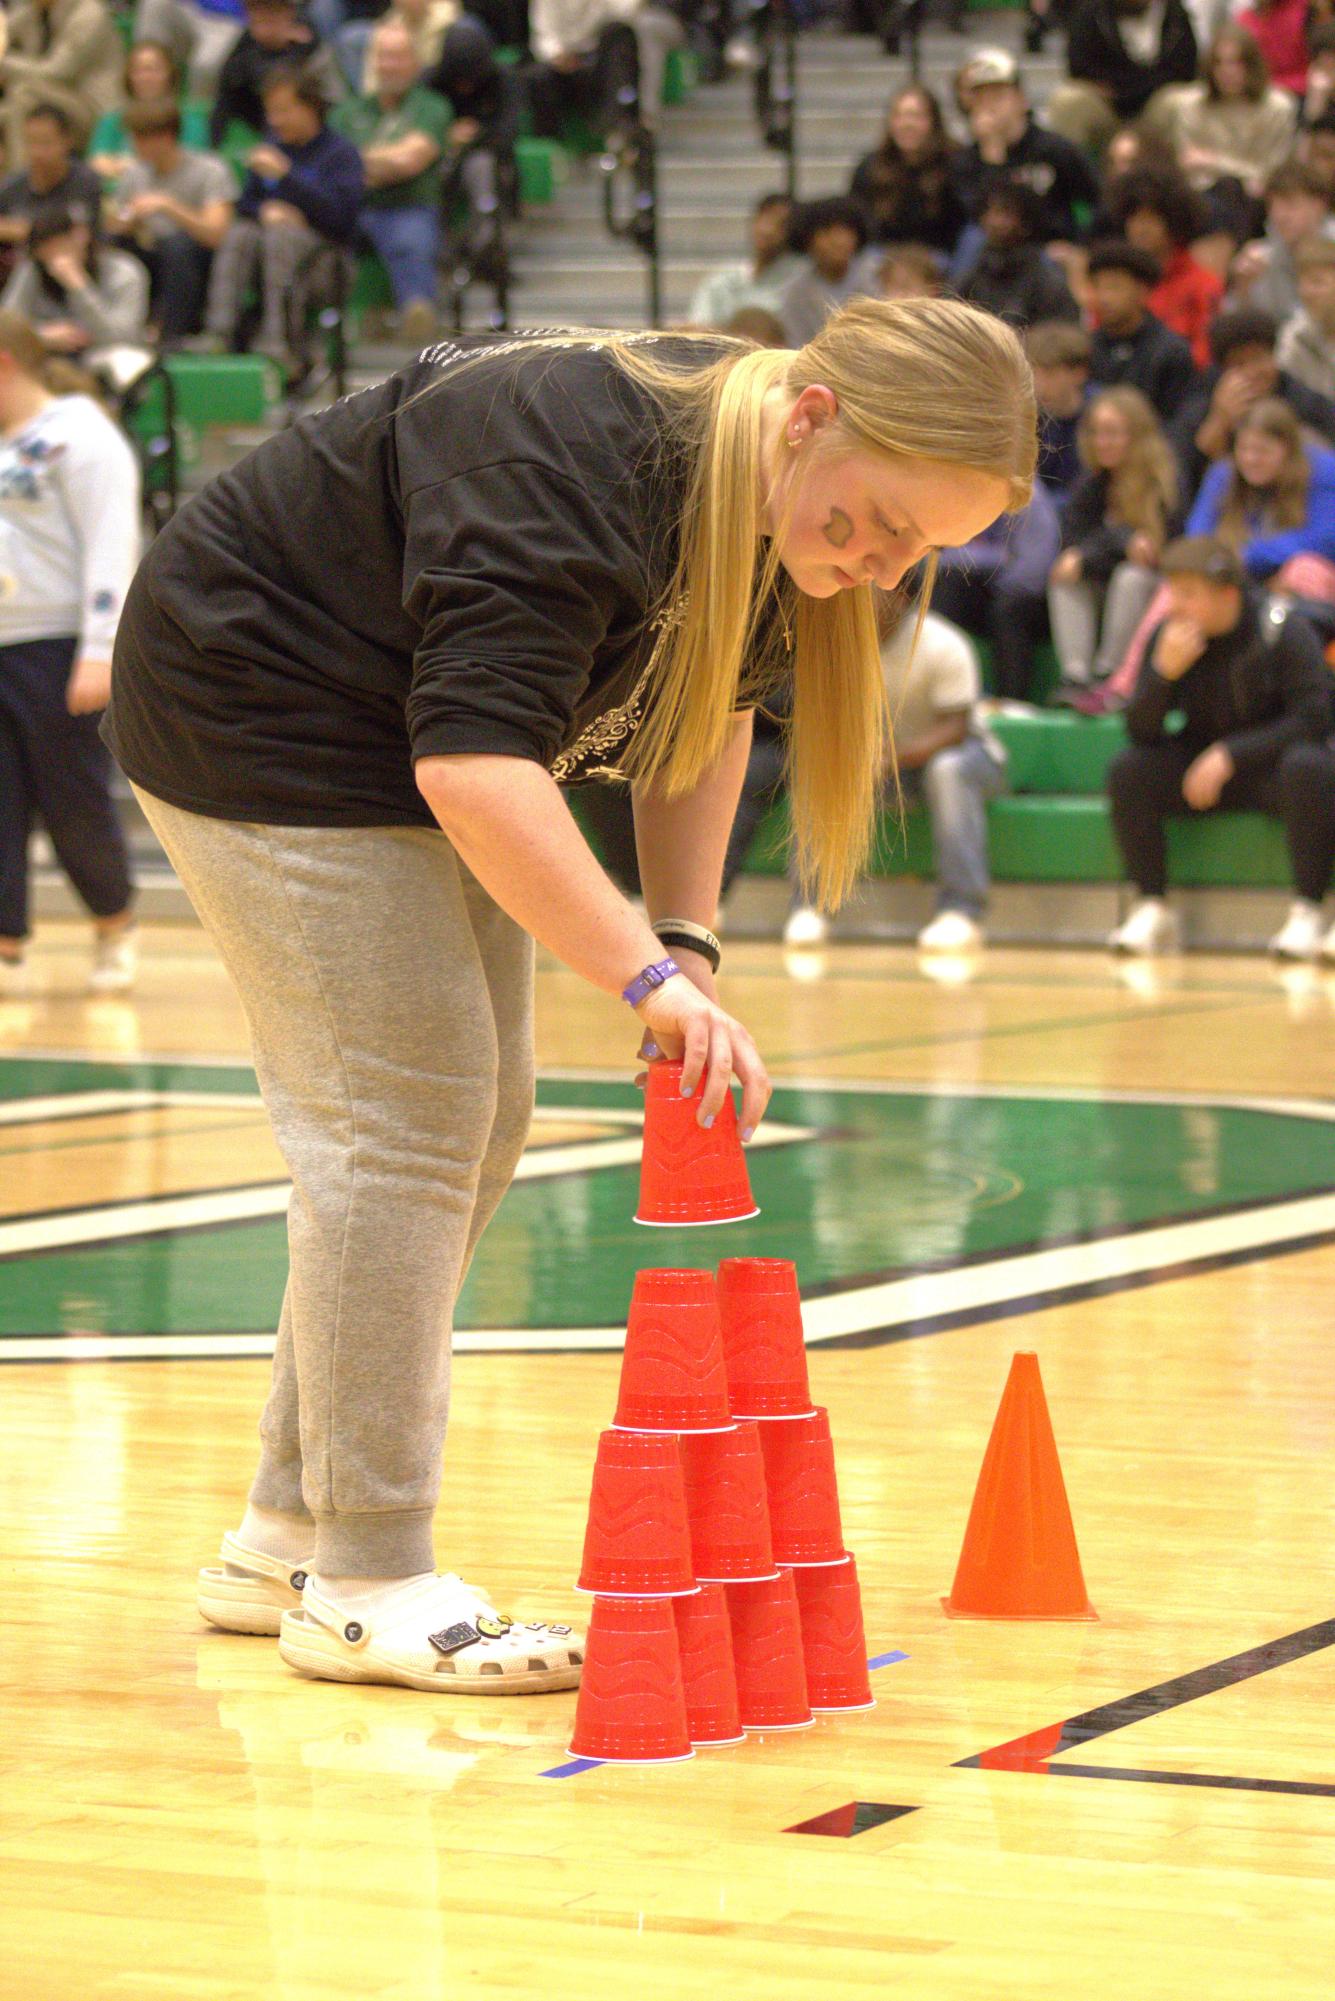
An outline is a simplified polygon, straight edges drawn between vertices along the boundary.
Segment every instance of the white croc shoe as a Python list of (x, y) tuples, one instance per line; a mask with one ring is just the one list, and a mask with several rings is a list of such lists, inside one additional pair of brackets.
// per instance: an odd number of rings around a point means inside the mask
[(1143, 898), (1137, 902), (1127, 917), (1110, 935), (1107, 942), (1111, 951), (1140, 957), (1175, 951), (1180, 947), (1180, 928), (1178, 918), (1161, 899)]
[(980, 925), (965, 912), (955, 909), (946, 909), (939, 912), (918, 935), (916, 943), (919, 950), (928, 953), (967, 953), (979, 950), (984, 943), (984, 935)]
[(313, 1582), (307, 1583), (299, 1608), (283, 1614), (278, 1651), (288, 1665), (309, 1676), (343, 1682), (385, 1683), (419, 1690), (492, 1695), (527, 1694), (569, 1689), (578, 1686), (584, 1655), (584, 1636), (566, 1624), (542, 1622), (518, 1624), (494, 1611), (483, 1594), (453, 1574), (425, 1578), (403, 1591), (390, 1614), (369, 1612), (362, 1618), (332, 1602)]
[(232, 1533), (223, 1536), (219, 1566), (200, 1569), (197, 1606), (204, 1620), (223, 1630), (252, 1635), (278, 1636), (283, 1613), (300, 1606), (308, 1568), (261, 1554), (242, 1545)]

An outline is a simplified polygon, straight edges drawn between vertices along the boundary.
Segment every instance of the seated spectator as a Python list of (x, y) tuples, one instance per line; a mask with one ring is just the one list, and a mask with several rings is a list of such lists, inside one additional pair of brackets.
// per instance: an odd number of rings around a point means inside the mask
[(1178, 178), (1167, 179), (1142, 169), (1123, 177), (1109, 205), (1113, 234), (1154, 258), (1161, 276), (1146, 300), (1151, 314), (1188, 342), (1195, 365), (1202, 369), (1210, 364), (1209, 331), (1224, 295), (1223, 279), (1193, 256), (1190, 245), (1200, 231), (1201, 216), (1190, 189)]
[(118, 250), (98, 244), (88, 224), (59, 209), (46, 209), (33, 221), (25, 254), (0, 295), (0, 310), (16, 314), (33, 326), (50, 352), (78, 356), (96, 363), (99, 351), (121, 345), (145, 344), (149, 286), (147, 274), (137, 260)]
[(639, 46), (630, 18), (637, 0), (614, 0), (530, 0), (530, 43), (535, 60), (524, 71), (534, 130), (539, 137), (560, 138), (563, 120), (572, 115), (587, 119), (599, 136), (614, 143), (617, 135), (631, 127), (641, 110)]
[(956, 149), (948, 136), (938, 98), (921, 84), (909, 84), (897, 93), (890, 104), (885, 134), (877, 150), (862, 157), (853, 174), (848, 194), (863, 210), (871, 245), (911, 241), (928, 245), (948, 259), (968, 218), (952, 168)]
[(1046, 111), (1052, 129), (1090, 153), (1102, 152), (1120, 122), (1165, 114), (1159, 94), (1174, 86), (1192, 82), (1197, 71), (1197, 42), (1191, 19), (1182, 0), (1075, 0), (1068, 27), (1067, 61), (1070, 81), (1056, 86)]
[[(1173, 817), (1213, 811), (1260, 811), (1283, 819), (1297, 901), (1271, 948), (1283, 957), (1315, 958), (1323, 947), (1320, 911), (1335, 861), (1335, 761), (1325, 743), (1332, 723), (1329, 675), (1311, 627), (1301, 616), (1275, 617), (1261, 606), (1235, 553), (1217, 539), (1189, 537), (1169, 545), (1162, 561), (1170, 595), (1170, 612), (1153, 636), (1125, 716), (1130, 742), (1113, 760), (1108, 777), (1113, 830), (1138, 901), (1108, 941), (1115, 951), (1148, 955), (1176, 948), (1179, 922), (1167, 905), (1166, 822)], [(1186, 718), (1179, 734), (1166, 728), (1171, 711)], [(1327, 934), (1323, 946), (1335, 956), (1335, 938)]]
[(150, 275), (150, 306), (163, 347), (172, 347), (201, 328), (213, 256), (232, 223), (238, 186), (230, 168), (219, 156), (181, 144), (181, 110), (172, 99), (134, 103), (127, 115), (135, 156), (118, 181), (111, 199), (113, 231), (141, 258)]
[(114, 183), (136, 158), (126, 123), (126, 111), (136, 103), (160, 104), (171, 100), (181, 108), (181, 143), (195, 151), (208, 149), (208, 107), (198, 102), (183, 103), (183, 80), (178, 62), (167, 45), (149, 41), (133, 44), (127, 54), (123, 76), (123, 103), (107, 113), (98, 122), (89, 145), (89, 164), (104, 181)]
[(1194, 384), (1195, 368), (1188, 342), (1165, 327), (1149, 308), (1149, 298), (1161, 279), (1156, 259), (1123, 241), (1111, 239), (1094, 246), (1088, 260), (1088, 286), (1095, 325), (1091, 349), (1091, 377), (1099, 387), (1126, 384), (1140, 391), (1164, 421), (1171, 418)]
[(1014, 58), (1002, 49), (983, 49), (960, 71), (960, 86), (967, 98), (971, 142), (955, 156), (955, 176), (962, 205), (974, 221), (980, 216), (988, 184), (1000, 173), (1029, 185), (1043, 202), (1040, 241), (1073, 241), (1083, 234), (1077, 210), (1092, 207), (1098, 195), (1093, 167), (1079, 149), (1057, 133), (1037, 124), (1030, 111)]
[(1317, 236), (1300, 245), (1295, 259), (1300, 306), (1281, 331), (1275, 356), (1281, 369), (1328, 401), (1335, 402), (1335, 241)]
[(1045, 254), (1038, 233), (1042, 219), (1041, 199), (1027, 185), (999, 178), (988, 188), (979, 220), (984, 244), (980, 256), (958, 287), (961, 297), (1022, 329), (1039, 320), (1079, 320), (1079, 311), (1061, 271)]
[(1091, 343), (1088, 333), (1081, 327), (1058, 321), (1040, 323), (1030, 328), (1025, 347), (1033, 372), (1039, 416), (1038, 476), (1060, 506), (1082, 473), (1077, 431), (1089, 395)]
[(438, 65), (422, 82), (446, 99), (455, 114), (448, 130), (441, 189), (442, 223), (447, 236), (459, 224), (465, 233), (464, 253), (478, 276), (490, 270), (488, 259), (496, 241), (501, 205), (513, 196), (518, 182), (514, 151), (522, 113), (522, 93), (515, 73), (498, 62), (492, 33), (480, 21), (467, 14), (447, 28)]
[(1280, 367), (1277, 358), (1277, 328), (1272, 317), (1246, 308), (1219, 316), (1210, 334), (1214, 367), (1182, 405), (1171, 430), (1182, 478), (1182, 493), (1187, 500), (1194, 496), (1208, 467), (1229, 455), (1238, 424), (1244, 414), (1264, 398), (1278, 397), (1290, 406), (1302, 425), (1325, 441), (1335, 444), (1335, 404)]
[[(1331, 107), (1303, 128), (1299, 136), (1297, 154), (1298, 159), (1318, 177), (1335, 204), (1335, 107)], [(1335, 33), (1331, 40), (1335, 44)]]
[(1239, 422), (1230, 458), (1210, 468), (1185, 525), (1187, 534), (1215, 536), (1237, 552), (1249, 577), (1268, 582), (1274, 591), (1335, 605), (1335, 452), (1304, 445), (1294, 412), (1278, 399), (1263, 399)]
[[(450, 99), (450, 93), (432, 73), (441, 60), (448, 29), (462, 20), (485, 28), (488, 48), (494, 49), (494, 40), (481, 21), (476, 19), (477, 8), (461, 16), (457, 0), (395, 0), (378, 18), (399, 20), (411, 36), (425, 85)], [(335, 45), (351, 87), (366, 92), (374, 86), (369, 66), (369, 45), (374, 19), (351, 22), (338, 34)]]
[(296, 0), (246, 0), (246, 26), (223, 62), (210, 118), (210, 142), (215, 149), (227, 146), (230, 127), (239, 126), (259, 134), (265, 128), (264, 85), (276, 66), (289, 69), (296, 62), (320, 85), (326, 106), (336, 103), (344, 94), (343, 75), (333, 55), (301, 15)]
[(1167, 124), (1179, 164), (1193, 189), (1208, 199), (1211, 225), (1231, 231), (1240, 241), (1260, 226), (1259, 201), (1266, 179), (1288, 159), (1294, 143), (1298, 109), (1292, 95), (1271, 83), (1264, 58), (1255, 38), (1236, 22), (1219, 28), (1207, 50), (1200, 79), (1186, 87), (1173, 98)]
[(304, 364), (299, 348), (306, 307), (315, 288), (316, 253), (323, 246), (345, 256), (354, 238), (365, 185), (361, 157), (353, 143), (327, 126), (323, 77), (299, 65), (271, 69), (262, 84), (267, 136), (251, 153), (235, 216), (214, 259), (206, 310), (206, 332), (227, 347), (243, 344), (251, 292), (259, 283), (260, 325), (256, 347), (299, 375)]
[(1270, 175), (1265, 186), (1266, 224), (1264, 238), (1246, 243), (1232, 264), (1227, 304), (1231, 307), (1244, 305), (1269, 314), (1280, 324), (1296, 310), (1298, 303), (1295, 256), (1298, 245), (1312, 235), (1335, 235), (1329, 192), (1319, 175), (1293, 158)]
[(865, 227), (860, 207), (846, 198), (835, 197), (805, 204), (798, 212), (792, 228), (793, 247), (805, 255), (805, 262), (783, 288), (777, 309), (787, 332), (789, 346), (798, 348), (815, 336), (833, 309), (867, 290), (866, 274), (858, 267), (857, 254), (865, 246)]
[(1254, 0), (1254, 6), (1236, 9), (1236, 19), (1239, 27), (1253, 38), (1258, 46), (1268, 76), (1278, 88), (1301, 99), (1307, 86), (1309, 53), (1307, 36), (1311, 10), (1308, 0)]
[(1309, 62), (1306, 89), (1302, 96), (1299, 123), (1302, 131), (1310, 133), (1335, 106), (1335, 24), (1309, 27), (1308, 38)]
[(751, 256), (744, 262), (727, 264), (708, 274), (699, 284), (686, 317), (690, 325), (722, 327), (744, 308), (760, 308), (778, 313), (785, 286), (804, 269), (801, 257), (789, 246), (793, 212), (791, 200), (783, 193), (768, 193), (756, 201), (751, 220)]
[[(983, 922), (989, 891), (986, 802), (1005, 788), (1005, 752), (975, 718), (982, 684), (975, 650), (966, 636), (929, 611), (918, 634), (916, 607), (882, 595), (877, 618), (883, 635), (881, 653), (890, 710), (895, 719), (895, 767), (905, 804), (926, 807), (931, 827), (937, 879), (936, 913), (916, 941), (923, 951), (959, 953), (977, 949), (983, 942)], [(823, 943), (829, 922), (820, 912), (797, 903), (789, 916), (783, 939), (792, 947)], [(888, 771), (887, 787), (893, 800), (895, 780)]]
[(25, 163), (26, 118), (37, 104), (54, 106), (67, 116), (74, 142), (82, 148), (99, 117), (117, 102), (122, 68), (122, 44), (110, 13), (100, 0), (15, 0), (8, 13), (8, 42), (0, 61), (0, 78), (3, 82), (7, 161), (12, 171)]
[(941, 267), (935, 252), (925, 245), (910, 243), (889, 245), (881, 252), (875, 265), (872, 289), (875, 296), (888, 300), (941, 296), (944, 288)]
[(26, 117), (24, 151), (28, 164), (0, 182), (0, 244), (20, 246), (26, 242), (31, 225), (40, 213), (58, 210), (94, 228), (98, 225), (103, 195), (101, 180), (89, 164), (77, 156), (69, 115), (56, 105), (38, 104)]
[(1046, 628), (1046, 595), (1048, 576), (1060, 549), (1061, 533), (1056, 504), (1048, 488), (1038, 481), (1028, 505), (1017, 515), (1004, 516), (963, 548), (942, 550), (932, 599), (933, 609), (962, 629), (988, 642), (992, 655), (992, 690), (1000, 699), (1030, 701), (1034, 654)]
[(208, 105), (215, 95), (222, 66), (246, 25), (245, 0), (138, 0), (133, 23), (134, 42), (155, 41), (168, 48), (176, 61), (187, 74), (191, 95)]
[(373, 92), (349, 98), (334, 109), (331, 127), (352, 141), (360, 154), (366, 189), (359, 215), (360, 228), (386, 266), (404, 337), (419, 346), (429, 343), (436, 331), (437, 268), (440, 249), (441, 165), (451, 120), (450, 106), (435, 92), (421, 87), (419, 66), (412, 39), (400, 21), (386, 17), (373, 29), (370, 53), (375, 85)]
[(1178, 504), (1174, 460), (1151, 406), (1137, 390), (1124, 386), (1100, 391), (1092, 397), (1081, 421), (1079, 439), (1085, 474), (1069, 494), (1061, 519), (1062, 551), (1050, 573), (1047, 604), (1061, 676), (1060, 699), (1070, 702), (1108, 677), (1120, 663), (1157, 586), (1159, 561)]
[(722, 326), (721, 331), (764, 348), (779, 349), (786, 347), (787, 341), (782, 322), (775, 313), (763, 307), (750, 306), (741, 308)]

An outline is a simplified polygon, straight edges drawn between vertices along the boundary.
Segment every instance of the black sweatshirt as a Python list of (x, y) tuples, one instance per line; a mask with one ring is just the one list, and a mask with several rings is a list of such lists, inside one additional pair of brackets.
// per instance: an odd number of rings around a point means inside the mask
[(951, 163), (957, 193), (964, 208), (975, 220), (981, 214), (989, 187), (999, 179), (1022, 182), (1038, 195), (1043, 203), (1042, 240), (1074, 240), (1082, 235), (1076, 207), (1093, 207), (1098, 198), (1097, 174), (1083, 152), (1070, 141), (1039, 126), (1031, 119), (1000, 165), (985, 162), (977, 142), (961, 148)]
[(1108, 87), (1118, 120), (1137, 119), (1154, 93), (1166, 85), (1189, 83), (1196, 77), (1198, 65), (1197, 41), (1191, 19), (1182, 0), (1166, 0), (1158, 54), (1147, 64), (1137, 61), (1122, 42), (1114, 0), (1080, 0), (1068, 21), (1067, 68), (1072, 79), (1088, 81)]
[[(440, 345), (382, 384), (304, 418), (192, 497), (152, 543), (131, 588), (119, 628), (105, 737), (127, 775), (157, 797), (203, 815), (287, 825), (432, 824), (414, 781), (413, 760), (438, 753), (486, 753), (534, 759), (566, 783), (614, 765), (643, 716), (645, 675), (663, 624), (659, 606), (674, 569), (686, 462), (663, 445), (661, 412), (603, 351), (549, 343), (536, 353), (497, 336)], [(657, 351), (668, 361), (706, 363), (727, 349), (712, 338), (657, 337)]]
[(1148, 311), (1134, 335), (1119, 336), (1097, 327), (1091, 337), (1091, 380), (1097, 388), (1124, 384), (1138, 389), (1148, 399), (1163, 422), (1169, 422), (1190, 393), (1196, 379), (1196, 369), (1189, 344)]
[(1152, 665), (1159, 628), (1151, 635), (1134, 692), (1124, 716), (1129, 735), (1135, 743), (1152, 744), (1166, 737), (1166, 716), (1178, 710), (1186, 717), (1181, 736), (1171, 739), (1193, 754), (1221, 741), (1227, 747), (1238, 775), (1254, 772), (1277, 759), (1291, 742), (1322, 740), (1333, 727), (1331, 683), (1315, 633), (1304, 618), (1265, 604), (1249, 591), (1238, 625), (1229, 633), (1210, 641), (1200, 659), (1176, 682), (1163, 678)]

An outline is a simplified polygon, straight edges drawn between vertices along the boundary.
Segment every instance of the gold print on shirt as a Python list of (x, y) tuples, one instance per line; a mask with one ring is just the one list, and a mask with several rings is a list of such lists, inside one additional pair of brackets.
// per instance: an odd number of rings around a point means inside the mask
[(671, 606), (652, 621), (651, 629), (656, 636), (649, 660), (636, 682), (626, 702), (599, 715), (584, 729), (569, 749), (561, 753), (550, 766), (550, 774), (558, 784), (565, 783), (578, 772), (583, 776), (621, 776), (614, 766), (592, 764), (582, 770), (587, 759), (604, 758), (637, 730), (640, 725), (645, 697), (669, 639), (679, 628), (685, 617), (688, 595), (683, 593)]

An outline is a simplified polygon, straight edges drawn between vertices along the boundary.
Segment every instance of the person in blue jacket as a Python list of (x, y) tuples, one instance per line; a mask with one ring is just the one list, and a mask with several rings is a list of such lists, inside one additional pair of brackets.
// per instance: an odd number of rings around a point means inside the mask
[(994, 524), (964, 547), (941, 551), (932, 609), (975, 637), (987, 640), (991, 648), (993, 693), (1006, 700), (1031, 700), (1030, 688), (1035, 650), (1046, 631), (1046, 582), (1062, 541), (1056, 502), (1041, 482), (1034, 488), (1028, 505), (1019, 513)]
[(327, 100), (321, 78), (299, 64), (272, 69), (262, 85), (267, 136), (250, 154), (235, 217), (214, 257), (205, 323), (206, 334), (229, 346), (238, 346), (253, 290), (258, 283), (261, 315), (256, 348), (286, 364), (300, 364), (293, 351), (304, 313), (305, 283), (296, 297), (300, 275), (313, 272), (313, 254), (322, 243), (346, 251), (354, 238), (364, 187), (362, 159), (355, 144), (326, 125)]
[(1187, 520), (1188, 534), (1218, 536), (1238, 552), (1248, 576), (1278, 590), (1335, 603), (1335, 452), (1305, 444), (1297, 417), (1287, 403), (1270, 397), (1255, 404), (1239, 423), (1230, 456), (1210, 468)]

